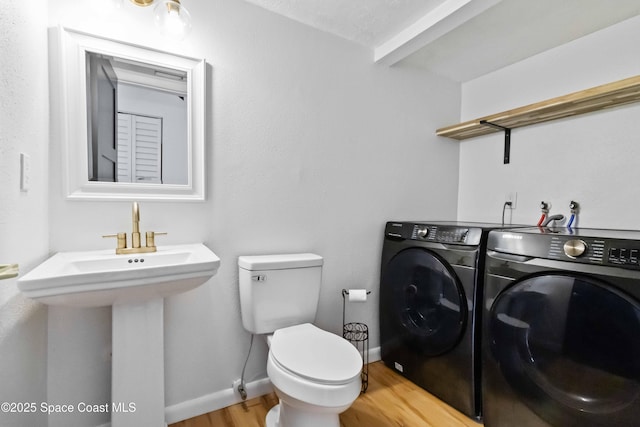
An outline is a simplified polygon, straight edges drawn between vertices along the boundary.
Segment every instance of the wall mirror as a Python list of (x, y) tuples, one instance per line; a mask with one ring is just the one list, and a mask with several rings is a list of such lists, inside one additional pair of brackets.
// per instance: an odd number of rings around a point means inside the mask
[(205, 130), (205, 61), (104, 38), (60, 27), (51, 30), (51, 53), (54, 88), (52, 92), (55, 107), (51, 114), (60, 136), (66, 196), (71, 199), (145, 200), (204, 200)]

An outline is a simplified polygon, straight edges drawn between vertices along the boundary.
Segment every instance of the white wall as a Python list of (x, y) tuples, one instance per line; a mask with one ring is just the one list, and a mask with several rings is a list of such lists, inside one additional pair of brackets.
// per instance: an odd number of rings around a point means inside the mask
[[(505, 192), (517, 192), (517, 205), (512, 218), (513, 223), (536, 224), (540, 214), (539, 205), (542, 200), (552, 203), (551, 213), (569, 214), (569, 201), (574, 200), (581, 204), (578, 226), (587, 227), (640, 229), (637, 213), (640, 206), (639, 166), (640, 104), (633, 104), (616, 108), (513, 130), (511, 136), (511, 164), (502, 165), (503, 133), (466, 140), (460, 144), (460, 184), (458, 198), (458, 218), (462, 220), (500, 221)], [(464, 84), (462, 88), (462, 120), (468, 120), (640, 74), (640, 16), (631, 19)]]
[[(221, 270), (209, 283), (195, 290), (165, 301), (166, 404), (187, 414), (193, 401), (212, 402), (230, 389), (232, 381), (240, 376), (250, 337), (241, 326), (237, 286), (237, 256), (244, 254), (313, 251), (325, 256), (324, 279), (317, 325), (339, 333), (341, 326), (341, 288), (365, 287), (373, 290), (372, 302), (349, 307), (348, 320), (364, 321), (371, 326), (371, 348), (378, 346), (377, 295), (380, 251), (385, 220), (455, 217), (458, 182), (458, 145), (435, 138), (434, 129), (459, 117), (460, 85), (407, 68), (390, 68), (374, 65), (371, 51), (333, 36), (309, 28), (237, 0), (185, 1), (193, 17), (193, 33), (180, 45), (158, 37), (148, 9), (135, 8), (128, 1), (119, 15), (97, 12), (98, 0), (50, 0), (49, 25), (63, 24), (98, 34), (208, 59), (207, 201), (203, 203), (177, 203), (147, 202), (141, 204), (141, 229), (170, 232), (158, 244), (203, 241), (222, 258)], [(110, 310), (106, 309), (74, 310), (50, 308), (48, 398), (66, 402), (109, 399)], [(62, 198), (59, 141), (53, 141), (51, 157), (51, 251), (113, 247), (114, 242), (100, 238), (103, 233), (131, 230), (129, 202), (71, 202)], [(263, 342), (256, 343), (246, 374), (248, 381), (265, 376), (266, 351)], [(106, 416), (79, 416), (51, 418), (50, 425), (83, 426), (108, 422)]]
[[(48, 130), (47, 62), (46, 28), (47, 2), (43, 0), (28, 3), (12, 2), (0, 7), (0, 120), (0, 264), (19, 263), (22, 274), (48, 256), (47, 176)], [(47, 311), (45, 307), (24, 298), (18, 291), (15, 278), (0, 282), (0, 402), (32, 402), (38, 404), (46, 399), (46, 352), (47, 342), (46, 327)], [(46, 425), (46, 416), (40, 412), (11, 414), (1, 411), (0, 424), (4, 427)], [(31, 186), (28, 192), (20, 192), (20, 153), (29, 154), (31, 161)]]

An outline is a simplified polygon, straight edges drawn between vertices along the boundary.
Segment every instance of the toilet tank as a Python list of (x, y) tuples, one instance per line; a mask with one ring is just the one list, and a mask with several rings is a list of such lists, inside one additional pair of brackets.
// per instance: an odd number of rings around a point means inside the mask
[(321, 283), (321, 275), (323, 260), (321, 256), (309, 253), (297, 254), (266, 255), (252, 256), (240, 256), (238, 260), (239, 274), (239, 287), (241, 312), (244, 329), (255, 334), (267, 334), (284, 327), (305, 323), (311, 323), (315, 320)]

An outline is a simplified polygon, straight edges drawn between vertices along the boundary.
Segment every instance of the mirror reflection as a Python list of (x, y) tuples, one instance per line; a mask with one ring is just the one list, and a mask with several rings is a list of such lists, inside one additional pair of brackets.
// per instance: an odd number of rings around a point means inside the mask
[(86, 51), (88, 126), (88, 181), (137, 183), (144, 184), (187, 184), (189, 180), (189, 160), (187, 75), (185, 71), (161, 67), (128, 59)]

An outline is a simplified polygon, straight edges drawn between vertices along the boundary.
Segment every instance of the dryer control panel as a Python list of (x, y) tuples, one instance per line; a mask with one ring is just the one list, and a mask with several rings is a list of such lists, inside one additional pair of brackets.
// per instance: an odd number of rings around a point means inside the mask
[(448, 244), (473, 245), (479, 245), (482, 232), (481, 228), (466, 227), (462, 226), (439, 224), (396, 222), (390, 222), (386, 224), (385, 237), (393, 239), (410, 240)]
[(464, 228), (428, 225), (421, 225), (417, 224), (413, 226), (412, 238), (414, 240), (423, 240), (444, 243), (466, 243), (466, 239), (469, 233), (469, 228)]

